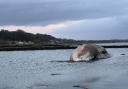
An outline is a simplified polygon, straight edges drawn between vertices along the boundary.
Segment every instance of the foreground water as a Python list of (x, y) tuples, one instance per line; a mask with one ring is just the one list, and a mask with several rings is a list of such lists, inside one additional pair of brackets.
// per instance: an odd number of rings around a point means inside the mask
[(64, 61), (69, 60), (72, 50), (52, 50), (32, 51), (20, 51), (0, 52), (0, 89), (128, 89), (128, 49), (107, 49), (112, 56), (111, 58), (97, 61), (91, 63), (87, 63), (83, 62), (79, 63), (58, 62), (56, 61)]

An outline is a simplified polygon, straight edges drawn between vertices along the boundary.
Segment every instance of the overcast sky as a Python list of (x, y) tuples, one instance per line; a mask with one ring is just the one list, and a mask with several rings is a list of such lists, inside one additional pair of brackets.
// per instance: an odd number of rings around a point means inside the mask
[(45, 33), (50, 34), (57, 37), (62, 38), (84, 39), (86, 40), (91, 39), (127, 39), (128, 37), (128, 0), (0, 0), (0, 26), (1, 30), (2, 28), (11, 30), (22, 29), (28, 32), (37, 33)]

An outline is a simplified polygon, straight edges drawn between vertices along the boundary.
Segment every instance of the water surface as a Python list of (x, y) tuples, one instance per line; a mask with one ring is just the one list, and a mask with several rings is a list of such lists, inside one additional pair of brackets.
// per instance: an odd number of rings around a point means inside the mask
[(79, 63), (59, 62), (56, 61), (65, 61), (69, 60), (69, 58), (73, 50), (48, 50), (28, 51), (8, 51), (0, 52), (0, 89), (128, 89), (128, 76), (127, 78), (128, 72), (128, 49), (124, 48), (126, 49), (107, 49), (108, 51), (112, 56), (111, 58), (102, 60), (96, 61), (92, 63), (78, 62)]

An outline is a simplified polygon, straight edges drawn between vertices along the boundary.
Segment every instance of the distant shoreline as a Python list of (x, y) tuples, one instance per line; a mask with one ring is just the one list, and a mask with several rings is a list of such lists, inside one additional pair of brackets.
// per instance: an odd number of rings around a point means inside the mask
[(3, 29), (1, 29), (0, 32), (0, 51), (19, 51), (24, 50), (22, 51), (27, 50), (49, 50), (66, 49), (75, 49), (78, 45), (83, 44), (92, 43), (100, 45), (106, 48), (128, 48), (128, 39), (120, 39), (104, 40), (81, 40), (67, 39), (57, 38), (51, 35), (36, 33), (38, 34), (29, 33), (24, 31), (20, 29), (19, 29), (15, 31), (10, 31)]
[(62, 46), (60, 46), (56, 47), (58, 46), (54, 47), (48, 46), (45, 46), (41, 47), (4, 47), (0, 48), (0, 51), (20, 51), (33, 50), (51, 50), (64, 49), (75, 49), (76, 47)]
[[(0, 51), (20, 51), (33, 50), (51, 50), (64, 49), (74, 49), (78, 46), (50, 46), (36, 47), (28, 47), (22, 46), (24, 47), (2, 47), (1, 46)], [(103, 47), (108, 48), (128, 48), (128, 45), (102, 45)]]

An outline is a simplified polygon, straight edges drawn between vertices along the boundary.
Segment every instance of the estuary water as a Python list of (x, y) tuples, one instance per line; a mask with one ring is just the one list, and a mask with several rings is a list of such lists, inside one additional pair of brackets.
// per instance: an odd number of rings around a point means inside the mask
[[(73, 50), (48, 50), (28, 51), (6, 51), (0, 52), (0, 89), (128, 89), (128, 49), (126, 48), (121, 48), (123, 49), (117, 48), (119, 49), (107, 49), (109, 53), (110, 53), (112, 57), (110, 58), (97, 61), (91, 63), (81, 62), (72, 63), (66, 62), (67, 60), (68, 61)], [(65, 61), (65, 62), (61, 62), (61, 61)]]

